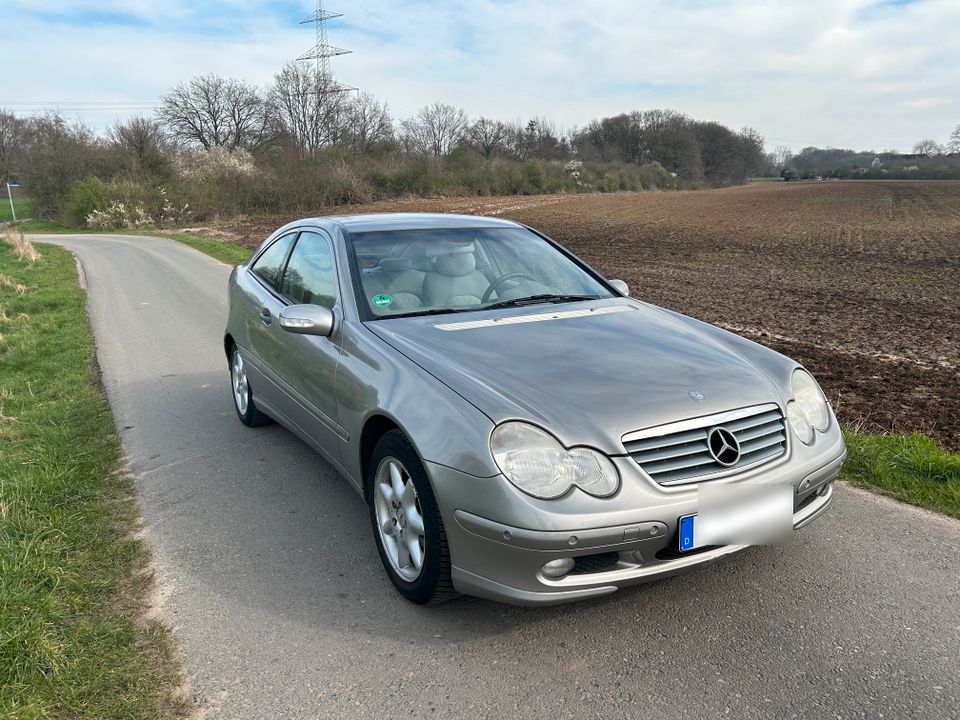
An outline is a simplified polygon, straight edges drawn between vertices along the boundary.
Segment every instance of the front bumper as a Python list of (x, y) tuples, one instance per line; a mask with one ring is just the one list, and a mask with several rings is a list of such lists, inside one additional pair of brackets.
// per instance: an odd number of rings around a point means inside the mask
[[(745, 549), (747, 545), (730, 545), (681, 554), (673, 551), (677, 544), (677, 521), (680, 516), (695, 511), (695, 488), (688, 488), (684, 495), (656, 509), (656, 518), (605, 527), (588, 527), (571, 530), (536, 530), (499, 523), (459, 508), (442, 508), (453, 563), (452, 580), (460, 593), (521, 605), (556, 604), (609, 594), (623, 587), (668, 577)], [(833, 486), (845, 458), (845, 452), (822, 466), (791, 480), (796, 489), (793, 527), (799, 530), (827, 510), (833, 495)], [(574, 571), (560, 578), (545, 577), (541, 569), (548, 561), (571, 557), (578, 562)]]

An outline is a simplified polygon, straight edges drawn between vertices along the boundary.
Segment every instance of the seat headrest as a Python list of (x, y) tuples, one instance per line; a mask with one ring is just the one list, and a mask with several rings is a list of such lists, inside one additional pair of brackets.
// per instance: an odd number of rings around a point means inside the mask
[(476, 260), (475, 255), (471, 252), (457, 252), (459, 253), (442, 255), (436, 257), (434, 268), (438, 272), (444, 275), (452, 277), (459, 277), (469, 275), (476, 271)]
[(392, 273), (399, 272), (412, 268), (412, 262), (410, 258), (404, 257), (385, 257), (380, 259), (379, 264), (383, 271)]
[(446, 255), (466, 253), (473, 253), (475, 249), (473, 241), (462, 242), (446, 241), (437, 241), (429, 244), (425, 250), (426, 257), (437, 257)]

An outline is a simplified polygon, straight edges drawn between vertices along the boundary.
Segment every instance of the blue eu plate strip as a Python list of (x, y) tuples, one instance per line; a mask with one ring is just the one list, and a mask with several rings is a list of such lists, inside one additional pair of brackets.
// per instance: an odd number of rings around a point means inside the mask
[(683, 552), (691, 550), (695, 548), (694, 529), (694, 523), (695, 515), (688, 515), (680, 518), (679, 525), (679, 551)]

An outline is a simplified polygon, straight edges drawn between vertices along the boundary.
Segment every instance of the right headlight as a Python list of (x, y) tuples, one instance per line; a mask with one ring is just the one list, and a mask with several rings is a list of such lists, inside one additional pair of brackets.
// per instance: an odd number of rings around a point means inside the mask
[(603, 454), (590, 448), (578, 447), (568, 450), (555, 438), (545, 431), (531, 424), (511, 420), (498, 426), (491, 433), (490, 444), (494, 460), (506, 478), (523, 492), (542, 499), (553, 499), (564, 495), (573, 485), (594, 496), (601, 497), (612, 495), (619, 487), (619, 475), (613, 463)]
[(829, 409), (824, 395), (816, 382), (810, 374), (804, 370), (799, 368), (793, 372), (791, 380), (791, 388), (794, 399), (786, 404), (786, 414), (790, 425), (799, 439), (805, 444), (812, 444), (815, 435), (814, 431), (825, 432), (829, 424)]

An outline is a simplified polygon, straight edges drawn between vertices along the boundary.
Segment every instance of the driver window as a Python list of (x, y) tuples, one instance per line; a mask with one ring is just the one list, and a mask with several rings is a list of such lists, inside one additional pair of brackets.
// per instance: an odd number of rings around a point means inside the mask
[(290, 247), (295, 237), (295, 232), (279, 239), (263, 252), (250, 269), (272, 289), (275, 289), (279, 274)]
[(336, 280), (331, 243), (325, 236), (312, 232), (302, 232), (294, 248), (289, 260), (280, 285), (280, 294), (295, 304), (314, 304), (332, 309), (336, 301)]

